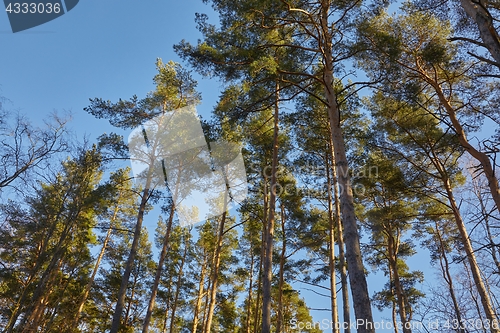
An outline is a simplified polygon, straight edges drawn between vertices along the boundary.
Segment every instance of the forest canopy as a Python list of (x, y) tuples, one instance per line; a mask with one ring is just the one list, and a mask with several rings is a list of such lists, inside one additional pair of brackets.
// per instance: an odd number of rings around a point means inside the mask
[[(288, 333), (351, 332), (372, 333), (378, 330), (401, 332), (500, 332), (500, 186), (499, 182), (500, 122), (500, 3), (483, 0), (408, 1), (404, 2), (349, 0), (204, 0), (217, 15), (216, 19), (199, 12), (194, 23), (202, 36), (198, 41), (181, 39), (173, 47), (183, 63), (156, 59), (155, 89), (109, 101), (108, 96), (91, 96), (83, 111), (115, 128), (114, 133), (100, 133), (98, 139), (78, 141), (69, 129), (70, 117), (54, 114), (39, 125), (22, 113), (10, 110), (0, 97), (0, 331), (7, 333), (49, 332)], [(201, 99), (196, 74), (219, 84), (221, 93), (208, 118), (179, 118), (180, 110), (195, 110)], [(193, 193), (207, 194), (198, 201), (209, 208), (207, 214), (184, 204)], [(177, 137), (153, 135), (174, 118)], [(153, 220), (154, 228), (146, 228), (145, 219)], [(138, 173), (134, 158), (142, 163)]]

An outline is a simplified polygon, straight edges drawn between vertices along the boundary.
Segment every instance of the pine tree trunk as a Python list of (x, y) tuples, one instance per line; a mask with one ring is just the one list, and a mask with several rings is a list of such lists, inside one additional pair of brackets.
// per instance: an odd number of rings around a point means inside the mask
[(347, 273), (345, 257), (345, 250), (342, 221), (341, 216), (340, 200), (339, 196), (338, 181), (333, 144), (331, 130), (329, 130), (330, 142), (330, 148), (331, 166), (327, 166), (331, 172), (332, 184), (335, 203), (335, 226), (337, 230), (337, 240), (339, 251), (339, 260), (341, 279), (343, 310), (343, 327), (345, 327), (345, 333), (350, 333), (350, 312), (349, 295), (347, 277)]
[(195, 305), (194, 313), (193, 318), (193, 326), (192, 333), (196, 333), (197, 331), (199, 320), (199, 315), (201, 308), (203, 299), (205, 280), (206, 273), (207, 267), (207, 259), (205, 255), (204, 260), (201, 269), (200, 279), (199, 283), (198, 294)]
[(39, 328), (43, 328), (46, 324), (44, 322), (40, 322), (48, 304), (48, 300), (51, 293), (52, 295), (52, 291), (49, 291), (47, 295), (43, 295), (41, 299), (37, 301), (37, 305), (34, 309), (34, 311), (30, 314), (28, 324), (22, 328), (21, 332), (24, 333), (36, 332)]
[(493, 23), (493, 18), (485, 6), (488, 1), (482, 0), (461, 0), (461, 5), (467, 14), (476, 24), (478, 28), (481, 39), (495, 61), (497, 67), (500, 67), (500, 39)]
[(117, 298), (112, 324), (110, 331), (110, 333), (118, 333), (125, 301), (126, 293), (131, 272), (132, 271), (139, 244), (139, 240), (141, 235), (142, 225), (147, 202), (150, 195), (150, 190), (153, 174), (153, 167), (151, 166), (148, 171), (145, 187), (142, 194), (141, 201), (138, 212), (136, 225), (132, 244), (128, 259), (126, 264)]
[(169, 277), (167, 283), (167, 289), (166, 296), (167, 294), (166, 301), (166, 308), (165, 310), (163, 324), (162, 333), (166, 333), (167, 331), (167, 325), (169, 317), (169, 313), (171, 305), (170, 303), (169, 296), (171, 294), (172, 290), (172, 281), (173, 275), (169, 273)]
[(472, 246), (463, 220), (453, 194), (450, 182), (440, 161), (436, 161), (435, 163), (439, 171), (443, 177), (442, 182), (448, 198), (455, 220), (467, 257), (472, 276), (478, 292), (484, 312), (490, 324), (490, 331), (493, 333), (500, 333), (498, 318), (494, 310), (488, 293), (480, 272)]
[(170, 320), (170, 328), (169, 332), (172, 333), (174, 332), (175, 322), (175, 318), (178, 300), (181, 287), (183, 269), (185, 263), (189, 245), (188, 240), (185, 240), (185, 245), (184, 252), (182, 258), (181, 264), (179, 268), (178, 277), (176, 286), (176, 290), (174, 298), (174, 300), (172, 308), (172, 312)]
[(498, 210), (500, 213), (500, 189), (497, 177), (496, 177), (494, 168), (487, 154), (478, 150), (468, 142), (465, 132), (458, 119), (455, 110), (452, 106), (442, 90), (440, 84), (422, 72), (421, 72), (426, 82), (432, 86), (436, 92), (441, 103), (444, 107), (448, 116), (451, 121), (452, 126), (458, 137), (458, 139), (462, 147), (474, 158), (479, 162), (482, 167), (490, 189), (491, 194)]
[(286, 240), (285, 217), (285, 212), (284, 205), (285, 204), (281, 203), (281, 218), (282, 242), (282, 246), (280, 258), (279, 284), (278, 287), (278, 309), (277, 314), (276, 333), (281, 333), (284, 319), (283, 314), (283, 297), (284, 275), (284, 270), (286, 255), (286, 248), (287, 244)]
[(168, 317), (169, 319), (168, 314), (169, 310), (168, 307), (167, 307), (164, 314), (162, 330), (161, 332), (163, 333), (167, 333), (167, 329)]
[(175, 204), (173, 201), (171, 208), (168, 221), (166, 226), (166, 230), (158, 263), (157, 269), (155, 275), (155, 279), (152, 287), (150, 299), (148, 304), (148, 308), (146, 314), (143, 325), (142, 333), (146, 333), (148, 332), (158, 290), (164, 263), (169, 245), (170, 235), (172, 227), (175, 210)]
[[(248, 302), (246, 314), (246, 333), (250, 333), (251, 332), (250, 328), (252, 311), (252, 297), (253, 281), (254, 259), (254, 255), (252, 245), (251, 243), (251, 261), (249, 274), (250, 274), (249, 278), (248, 295), (247, 300), (248, 298)], [(192, 332), (195, 333), (197, 332)]]
[[(444, 249), (444, 242), (440, 233), (438, 223), (437, 225), (437, 221), (435, 225), (436, 230), (436, 234), (438, 238), (439, 242), (440, 260), (440, 264), (443, 277), (447, 285), (453, 305), (456, 317), (458, 323), (462, 323), (462, 317), (461, 313), (456, 296), (453, 284), (453, 280), (450, 271), (449, 262)], [(458, 332), (461, 333), (465, 333), (464, 329), (463, 329), (460, 324)]]
[[(37, 274), (43, 263), (43, 260), (46, 254), (47, 247), (50, 242), (47, 241), (51, 239), (56, 229), (56, 223), (52, 223), (51, 227), (49, 229), (45, 238), (46, 241), (42, 243), (39, 247), (38, 251), (38, 255), (36, 261), (26, 282), (23, 290), (16, 305), (9, 318), (9, 320), (4, 331), (6, 333), (12, 333), (16, 323), (21, 313), (20, 311), (25, 302), (28, 295), (28, 288), (32, 283), (37, 275)], [(62, 213), (61, 209), (54, 219), (57, 220)]]
[[(256, 302), (255, 306), (254, 325), (254, 333), (258, 332), (259, 330), (260, 322), (259, 324), (260, 313), (261, 305), (260, 307), (261, 302), (262, 280), (263, 270), (264, 254), (265, 250), (264, 245), (263, 245), (261, 251), (261, 255), (259, 265), (259, 270), (257, 288), (257, 293), (255, 302)], [(264, 240), (265, 234), (265, 225), (262, 234), (262, 244), (266, 244), (265, 243)]]
[(354, 208), (354, 202), (348, 167), (345, 144), (340, 122), (340, 114), (338, 107), (334, 90), (334, 66), (332, 50), (332, 37), (329, 31), (330, 27), (328, 21), (329, 15), (330, 1), (326, 0), (322, 0), (321, 27), (324, 34), (322, 37), (322, 45), (324, 52), (324, 60), (323, 79), (325, 83), (325, 94), (328, 105), (328, 113), (330, 126), (331, 130), (340, 191), (340, 197), (342, 217), (344, 224), (344, 238), (346, 245), (346, 254), (355, 315), (357, 323), (357, 333), (374, 333), (372, 312), (364, 268), (361, 254), (359, 236)]
[(268, 183), (268, 179), (265, 171), (263, 174), (264, 178), (263, 187), (263, 221), (261, 239), (261, 249), (259, 265), (256, 300), (254, 322), (254, 333), (258, 332), (260, 327), (261, 312), (262, 292), (263, 270), (264, 261), (266, 245), (266, 232), (267, 226), (266, 224), (268, 215), (269, 207), (269, 198)]
[(132, 284), (130, 297), (127, 304), (125, 315), (124, 319), (125, 327), (129, 326), (129, 322), (130, 314), (132, 307), (133, 300), (134, 300), (137, 283), (137, 275), (134, 275), (133, 282)]
[(331, 315), (333, 326), (332, 333), (339, 333), (339, 325), (337, 300), (336, 281), (335, 258), (335, 219), (340, 220), (340, 210), (338, 209), (335, 210), (335, 216), (334, 218), (333, 200), (331, 188), (332, 181), (330, 171), (330, 166), (328, 154), (325, 157), (326, 165), (328, 204), (329, 230), (329, 242), (328, 246), (329, 250), (329, 258), (330, 280)]
[(98, 270), (103, 257), (107, 248), (107, 245), (111, 236), (113, 223), (115, 222), (119, 208), (116, 204), (110, 223), (110, 225), (108, 229), (100, 252), (96, 260), (93, 271), (89, 280), (84, 290), (82, 297), (78, 306), (78, 309), (76, 314), (72, 325), (75, 329), (78, 327), (78, 323), (85, 304), (93, 284)]
[[(43, 322), (43, 326), (39, 327), (41, 332), (50, 332), (56, 318), (59, 313), (62, 304), (62, 300), (66, 297), (66, 291), (71, 281), (78, 272), (78, 268), (71, 270), (69, 278), (64, 280), (60, 278), (59, 283), (60, 286), (64, 285), (63, 289), (59, 293), (57, 300), (54, 304), (58, 304), (53, 309), (48, 322), (49, 323)], [(64, 321), (58, 328), (58, 330), (62, 330), (70, 332), (75, 328), (72, 323)]]
[(70, 216), (68, 220), (70, 221), (65, 226), (55, 247), (54, 254), (47, 267), (44, 271), (40, 280), (34, 291), (24, 317), (19, 325), (24, 331), (37, 328), (39, 319), (44, 307), (44, 294), (51, 292), (52, 288), (50, 281), (54, 281), (54, 274), (60, 270), (64, 256), (64, 244), (68, 236), (69, 236), (74, 225), (71, 221), (75, 221), (78, 215), (77, 212), (74, 216)]
[(481, 212), (482, 217), (484, 221), (487, 237), (488, 242), (491, 250), (491, 256), (497, 268), (496, 274), (500, 274), (500, 262), (499, 258), (500, 254), (500, 247), (496, 246), (492, 232), (491, 233), (490, 215), (487, 210), (481, 191), (481, 189), (478, 184), (477, 188), (474, 188), (474, 193), (475, 191), (480, 206)]
[(266, 227), (265, 242), (265, 251), (263, 273), (262, 319), (262, 333), (271, 333), (271, 328), (272, 280), (272, 258), (274, 235), (275, 212), (276, 198), (277, 168), (278, 164), (279, 130), (279, 86), (276, 82), (276, 97), (274, 117), (274, 131), (273, 148), (272, 169), (270, 195), (269, 208), (269, 215)]
[(209, 277), (207, 283), (207, 291), (205, 296), (205, 300), (203, 309), (202, 326), (203, 328), (202, 333), (206, 333), (206, 327), (208, 312), (210, 300), (210, 295), (209, 291), (211, 290), (211, 279), (210, 277), (212, 273), (213, 265), (213, 257), (212, 259), (212, 264), (209, 268)]
[(392, 231), (390, 228), (387, 232), (388, 244), (388, 248), (389, 270), (392, 271), (392, 279), (394, 286), (396, 297), (396, 301), (398, 305), (400, 318), (402, 327), (403, 333), (411, 333), (410, 326), (406, 323), (409, 323), (406, 311), (406, 304), (403, 290), (399, 275), (397, 261), (398, 243), (397, 245), (392, 235)]
[(224, 199), (224, 211), (221, 217), (221, 222), (220, 220), (219, 226), (218, 239), (216, 249), (214, 256), (214, 264), (212, 272), (212, 280), (210, 292), (210, 299), (207, 319), (205, 333), (210, 333), (211, 329), (212, 321), (215, 308), (219, 274), (221, 254), (223, 242), (224, 229), (226, 217), (227, 212), (225, 203), (227, 199), (227, 190)]

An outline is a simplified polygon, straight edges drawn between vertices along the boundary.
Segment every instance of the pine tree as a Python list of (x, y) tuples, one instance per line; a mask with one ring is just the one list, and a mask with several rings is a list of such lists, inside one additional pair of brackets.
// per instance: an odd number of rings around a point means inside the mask
[[(99, 98), (91, 99), (91, 105), (84, 110), (99, 118), (108, 118), (112, 125), (124, 128), (134, 128), (155, 117), (188, 105), (196, 105), (200, 99), (199, 94), (195, 91), (196, 83), (187, 71), (183, 70), (181, 66), (173, 62), (165, 64), (158, 58), (157, 63), (158, 73), (153, 80), (157, 86), (155, 91), (148, 94), (146, 98), (138, 100), (137, 96), (133, 96), (129, 101), (120, 100), (114, 104), (109, 101), (105, 101)], [(149, 142), (150, 149), (142, 149), (149, 152), (144, 158), (147, 168), (137, 216), (137, 220), (130, 252), (118, 296), (111, 333), (118, 333), (125, 300), (125, 295), (138, 247), (146, 205), (153, 194), (154, 186), (154, 174), (158, 161), (158, 153), (161, 149), (160, 137), (154, 136), (155, 142)], [(122, 142), (114, 142), (109, 140), (112, 151), (124, 145)], [(145, 144), (138, 146), (139, 150)], [(144, 138), (135, 138), (140, 141)], [(145, 329), (147, 330), (147, 323)]]
[[(205, 35), (205, 40), (194, 47), (184, 41), (175, 47), (203, 74), (214, 74), (227, 80), (247, 80), (248, 67), (262, 64), (277, 74), (278, 84), (274, 87), (269, 83), (268, 101), (279, 89), (280, 96), (289, 89), (291, 97), (301, 93), (310, 94), (326, 105), (333, 139), (335, 158), (337, 164), (340, 186), (344, 189), (340, 197), (345, 228), (345, 237), (350, 274), (352, 292), (356, 317), (365, 324), (360, 326), (361, 332), (372, 332), (368, 323), (372, 321), (371, 308), (361, 255), (346, 153), (345, 143), (337, 100), (334, 88), (334, 72), (341, 64), (342, 60), (349, 59), (357, 50), (346, 48), (343, 42), (352, 27), (351, 20), (359, 9), (360, 1), (317, 1), (293, 4), (282, 1), (255, 1), (229, 3), (224, 1), (212, 1), (213, 6), (220, 16), (221, 25), (219, 29), (207, 24), (205, 16), (198, 16), (198, 21), (201, 32)], [(264, 332), (268, 333), (270, 329), (268, 299), (266, 296)], [(283, 51), (289, 61), (284, 63), (267, 55)], [(315, 83), (319, 83), (323, 89), (319, 96), (309, 89)], [(283, 30), (283, 35), (277, 40), (267, 38), (272, 32), (278, 33)], [(342, 19), (336, 21), (332, 19), (336, 14)], [(319, 69), (314, 65), (319, 62), (323, 65)]]
[(106, 201), (106, 187), (99, 184), (102, 173), (102, 163), (100, 154), (95, 148), (81, 152), (77, 158), (63, 162), (61, 171), (52, 182), (40, 184), (35, 196), (27, 200), (26, 209), (15, 205), (5, 205), (3, 209), (8, 225), (7, 232), (2, 232), (2, 241), (13, 244), (11, 254), (3, 260), (9, 264), (8, 270), (3, 270), (5, 277), (3, 289), (10, 300), (8, 308), (3, 310), (9, 318), (5, 332), (21, 332), (38, 329), (49, 331), (60, 329), (70, 330), (79, 294), (84, 288), (91, 263), (89, 246), (95, 243), (96, 239), (92, 229), (96, 224), (98, 215)]

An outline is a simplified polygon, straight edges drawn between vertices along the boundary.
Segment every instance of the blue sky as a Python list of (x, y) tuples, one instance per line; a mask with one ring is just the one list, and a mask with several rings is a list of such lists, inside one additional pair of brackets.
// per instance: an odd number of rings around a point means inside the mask
[[(98, 120), (82, 111), (88, 104), (89, 98), (99, 97), (117, 102), (118, 98), (128, 99), (135, 94), (140, 98), (154, 88), (152, 78), (156, 74), (155, 61), (158, 56), (166, 62), (170, 60), (181, 61), (173, 51), (173, 45), (183, 39), (193, 42), (202, 37), (196, 30), (194, 19), (196, 12), (208, 13), (211, 18), (215, 17), (210, 7), (197, 0), (174, 1), (170, 0), (82, 0), (72, 11), (50, 22), (23, 32), (12, 34), (6, 12), (0, 13), (0, 95), (11, 101), (5, 105), (6, 109), (17, 109), (38, 123), (52, 112), (72, 111), (74, 119), (70, 125), (81, 140), (85, 134), (93, 139), (105, 132), (115, 131), (105, 120)], [(203, 80), (195, 74), (199, 82), (199, 90), (204, 98), (198, 109), (199, 114), (207, 117), (218, 97), (221, 83), (215, 80)], [(327, 299), (303, 290), (302, 294), (310, 307), (323, 308), (330, 307)], [(370, 294), (381, 289), (384, 279), (374, 278), (372, 274), (369, 283)], [(313, 312), (314, 320), (330, 319), (328, 312)], [(154, 226), (157, 216), (150, 216), (150, 226)], [(416, 266), (411, 269), (422, 269)]]
[[(96, 120), (82, 110), (88, 103), (88, 98), (99, 97), (115, 101), (119, 98), (128, 98), (135, 94), (141, 97), (154, 88), (152, 79), (156, 72), (155, 59), (160, 56), (165, 62), (169, 60), (180, 61), (171, 46), (184, 38), (194, 42), (202, 36), (197, 32), (194, 21), (195, 12), (211, 12), (211, 8), (198, 0), (173, 1), (169, 0), (149, 0), (145, 1), (125, 0), (86, 0), (80, 2), (73, 10), (62, 16), (41, 26), (12, 34), (6, 12), (0, 13), (0, 39), (1, 43), (0, 68), (0, 95), (11, 100), (10, 108), (15, 108), (35, 118), (41, 118), (54, 110), (72, 110), (75, 118), (73, 126), (79, 133), (83, 131), (94, 136), (102, 133), (104, 122)], [(219, 83), (199, 79), (199, 89), (203, 95), (203, 104), (198, 107), (200, 113), (207, 115), (218, 96)]]

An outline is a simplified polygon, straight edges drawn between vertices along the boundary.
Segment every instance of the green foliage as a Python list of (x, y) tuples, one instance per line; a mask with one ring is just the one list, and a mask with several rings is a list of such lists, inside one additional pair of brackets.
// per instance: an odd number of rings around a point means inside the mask
[[(77, 158), (68, 160), (62, 163), (62, 171), (49, 182), (41, 183), (34, 196), (26, 199), (25, 208), (12, 202), (2, 206), (2, 213), (5, 217), (5, 227), (0, 236), (1, 248), (10, 247), (11, 251), (1, 251), (1, 258), (4, 268), (1, 272), (2, 276), (1, 298), (5, 300), (1, 309), (6, 318), (10, 318), (10, 325), (14, 324), (16, 319), (23, 313), (23, 319), (19, 325), (28, 327), (32, 326), (36, 327), (42, 322), (49, 323), (48, 331), (64, 328), (69, 330), (79, 294), (85, 285), (91, 263), (90, 246), (97, 242), (93, 229), (96, 225), (98, 215), (109, 201), (105, 189), (109, 186), (100, 183), (102, 172), (101, 156), (95, 148), (91, 150), (81, 152)], [(31, 315), (39, 312), (44, 313), (42, 317)]]
[[(346, 1), (206, 0), (219, 15), (219, 25), (212, 24), (205, 14), (196, 14), (196, 24), (203, 37), (195, 46), (183, 40), (174, 49), (202, 75), (219, 78), (225, 85), (211, 119), (202, 122), (207, 142), (220, 140), (242, 144), (249, 185), (249, 198), (236, 208), (238, 218), (227, 216), (221, 249), (212, 332), (256, 333), (261, 329), (264, 232), (269, 213), (269, 198), (274, 139), (274, 107), (279, 106), (277, 197), (273, 255), (272, 308), (273, 323), (278, 321), (278, 299), (282, 295), (283, 331), (319, 333), (300, 291), (303, 285), (323, 287), (329, 277), (329, 234), (332, 211), (328, 201), (332, 167), (329, 112), (325, 91), (332, 88), (340, 116), (340, 124), (348, 149), (359, 230), (363, 233), (362, 255), (373, 270), (384, 273), (385, 283), (371, 287), (373, 304), (380, 310), (391, 309), (410, 320), (424, 302), (423, 272), (412, 267), (410, 258), (423, 252), (415, 245), (416, 239), (429, 250), (431, 263), (439, 265), (448, 289), (452, 288), (451, 277), (444, 274), (444, 264), (463, 270), (463, 247), (446, 197), (459, 191), (465, 201), (471, 198), (464, 186), (463, 149), (448, 113), (452, 107), (467, 134), (479, 130), (485, 118), (493, 125), (500, 125), (498, 81), (487, 58), (477, 51), (481, 47), (466, 30), (456, 30), (433, 9), (421, 10), (421, 4), (443, 6), (424, 0), (406, 2), (397, 14), (388, 14), (388, 1)], [(66, 147), (62, 120), (51, 131), (36, 129), (20, 115), (9, 127), (2, 108), (0, 122), (0, 191), (12, 185), (20, 186), (22, 200), (5, 200), (0, 208), (0, 328), (6, 332), (104, 332), (109, 330), (133, 237), (140, 189), (132, 187), (129, 168), (112, 172), (105, 163), (109, 160), (130, 158), (121, 134), (101, 134), (95, 147), (71, 152), (77, 156), (60, 164), (49, 160)], [(151, 324), (151, 331), (189, 332), (193, 329), (194, 310), (197, 306), (198, 333), (203, 333), (210, 301), (211, 280), (214, 273), (220, 218), (215, 216), (189, 231), (174, 221)], [(194, 78), (179, 63), (157, 59), (154, 91), (113, 102), (100, 98), (91, 99), (85, 111), (122, 129), (132, 129), (161, 114), (201, 102)], [(162, 216), (150, 241), (146, 228), (142, 232), (127, 289), (120, 333), (141, 331), (156, 268), (151, 242), (161, 249), (167, 228)], [(493, 240), (479, 249), (477, 231), (487, 218), (497, 221), (493, 205), (485, 206), (480, 214), (465, 215), (475, 223), (469, 234), (481, 265), (494, 274), (484, 275), (493, 296), (496, 291), (498, 264)], [(103, 245), (104, 258), (92, 284), (77, 327), (72, 326), (79, 304), (93, 272), (96, 246)], [(498, 134), (489, 141), (477, 141), (494, 165), (498, 149)], [(373, 91), (362, 90), (363, 102), (357, 93), (366, 85), (348, 81), (350, 74), (369, 77)], [(46, 173), (33, 177), (39, 183), (28, 196), (27, 171), (40, 170), (47, 163)], [(160, 191), (144, 192), (147, 212), (163, 198)], [(459, 304), (477, 304), (475, 292), (464, 289)], [(314, 324), (300, 329), (291, 327), (293, 322)], [(327, 6), (325, 23), (318, 13)], [(163, 211), (169, 214), (173, 204), (168, 201)], [(285, 282), (279, 291), (280, 272)], [(465, 48), (462, 41), (478, 47)], [(324, 83), (335, 74), (332, 85)], [(348, 62), (357, 55), (355, 66)], [(234, 157), (225, 150), (227, 161)], [(164, 163), (176, 163), (174, 157)], [(497, 5), (486, 3), (490, 10)]]
[[(306, 333), (319, 333), (323, 332), (313, 320), (303, 298), (300, 297), (300, 293), (292, 288), (288, 283), (283, 286), (283, 299), (284, 309), (283, 330), (287, 332)], [(277, 286), (273, 286), (273, 291), (274, 299), (277, 299)]]
[(126, 129), (130, 129), (139, 126), (148, 120), (163, 113), (190, 105), (194, 105), (198, 104), (201, 98), (198, 92), (195, 90), (197, 83), (191, 76), (189, 72), (183, 69), (180, 64), (171, 61), (166, 64), (163, 63), (161, 59), (157, 59), (156, 65), (158, 73), (153, 79), (156, 85), (156, 90), (147, 94), (146, 98), (140, 99), (135, 95), (129, 100), (124, 100), (120, 99), (115, 103), (98, 98), (90, 99), (90, 105), (83, 109), (87, 112), (99, 119), (103, 118), (108, 119), (111, 125)]

